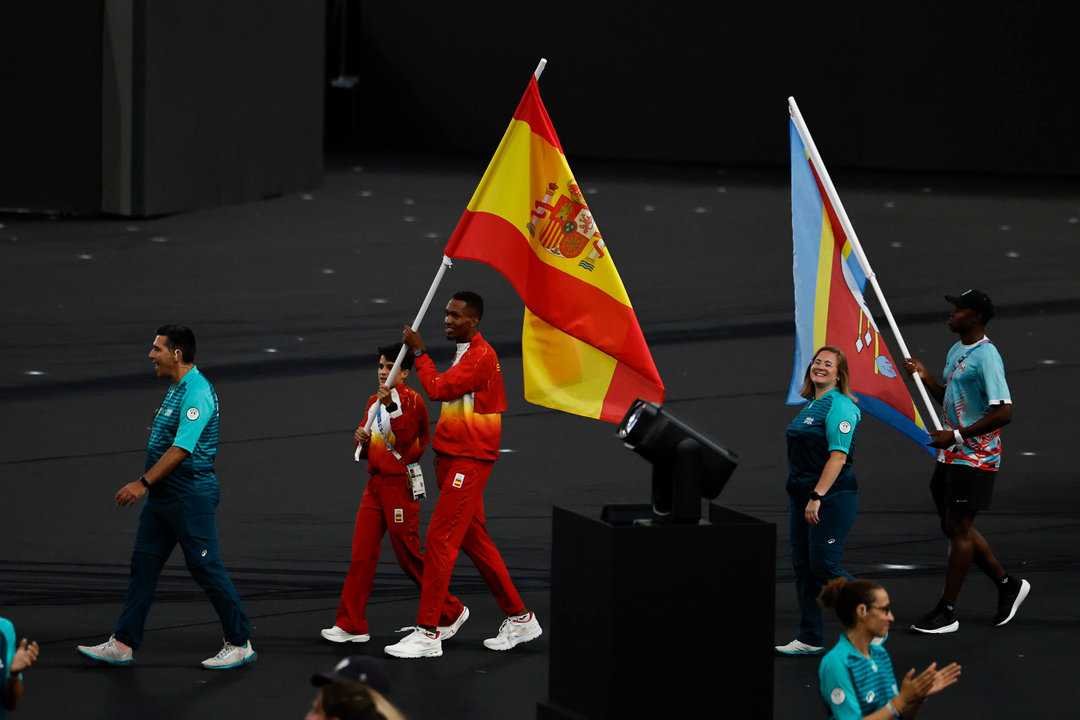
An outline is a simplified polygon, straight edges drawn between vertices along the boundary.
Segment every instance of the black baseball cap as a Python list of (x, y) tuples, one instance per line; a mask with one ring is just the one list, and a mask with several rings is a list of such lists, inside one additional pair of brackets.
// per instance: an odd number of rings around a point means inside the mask
[(347, 657), (338, 662), (330, 672), (312, 674), (311, 683), (316, 687), (325, 685), (336, 680), (350, 680), (362, 682), (385, 696), (388, 692), (390, 687), (390, 680), (388, 675), (380, 662), (373, 657), (361, 655)]
[(990, 320), (994, 315), (994, 307), (988, 295), (980, 290), (974, 289), (970, 289), (959, 295), (955, 296), (946, 295), (945, 299), (960, 309), (970, 309), (980, 314), (984, 324)]

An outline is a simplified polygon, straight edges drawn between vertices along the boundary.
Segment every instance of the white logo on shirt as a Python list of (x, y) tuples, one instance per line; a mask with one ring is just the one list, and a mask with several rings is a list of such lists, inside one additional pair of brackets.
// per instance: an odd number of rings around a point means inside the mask
[(846, 695), (843, 689), (838, 687), (833, 689), (830, 694), (830, 699), (833, 704), (838, 705), (842, 705), (846, 699)]
[(872, 703), (875, 696), (875, 695), (874, 691), (869, 691), (866, 696), (864, 701), (868, 704)]
[(190, 407), (186, 412), (186, 416), (190, 421), (194, 421), (198, 419), (200, 415), (199, 410), (194, 407)]
[(805, 419), (804, 420), (804, 425), (812, 425), (814, 421), (814, 417), (809, 417)]
[(841, 433), (844, 434), (851, 432), (852, 427), (849, 421), (843, 421), (839, 424), (838, 428)]

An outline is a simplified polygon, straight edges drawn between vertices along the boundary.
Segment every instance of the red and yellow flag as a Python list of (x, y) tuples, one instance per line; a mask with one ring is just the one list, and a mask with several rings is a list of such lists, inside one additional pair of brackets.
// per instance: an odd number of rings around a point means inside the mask
[(532, 78), (507, 130), (469, 204), (444, 251), (447, 257), (480, 261), (500, 271), (516, 289), (526, 306), (522, 335), (525, 399), (535, 404), (617, 423), (636, 398), (662, 403), (665, 391), (619, 274), (569, 165), (539, 94), (537, 82)]

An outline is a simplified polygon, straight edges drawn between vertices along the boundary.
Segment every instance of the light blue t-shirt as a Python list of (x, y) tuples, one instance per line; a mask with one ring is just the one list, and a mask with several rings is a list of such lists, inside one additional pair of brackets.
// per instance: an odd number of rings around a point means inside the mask
[[(1003, 360), (994, 345), (985, 337), (981, 342), (968, 347), (959, 342), (948, 351), (943, 376), (945, 383), (942, 416), (944, 429), (951, 430), (971, 425), (991, 412), (994, 406), (1011, 403), (1011, 396), (1005, 377)], [(965, 439), (961, 447), (938, 450), (938, 461), (951, 464), (962, 464), (986, 470), (998, 470), (1001, 457), (1001, 442), (999, 429), (986, 434)]]
[(887, 651), (879, 645), (871, 644), (869, 660), (856, 649), (842, 632), (838, 644), (823, 657), (819, 666), (819, 692), (830, 711), (832, 720), (858, 720), (883, 707), (899, 693), (892, 665)]

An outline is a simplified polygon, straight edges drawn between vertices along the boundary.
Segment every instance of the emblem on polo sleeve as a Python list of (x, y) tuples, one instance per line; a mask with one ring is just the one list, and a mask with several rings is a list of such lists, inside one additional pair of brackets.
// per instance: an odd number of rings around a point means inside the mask
[(830, 698), (831, 702), (835, 705), (842, 705), (846, 699), (846, 695), (843, 689), (839, 688), (834, 688), (830, 694)]
[(852, 429), (851, 423), (847, 421), (843, 421), (839, 424), (838, 428), (841, 433), (844, 434), (850, 433)]
[(186, 416), (188, 420), (193, 421), (197, 420), (200, 415), (199, 410), (195, 407), (190, 407), (186, 412)]

